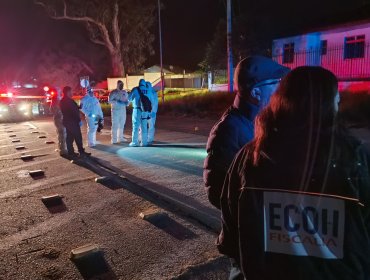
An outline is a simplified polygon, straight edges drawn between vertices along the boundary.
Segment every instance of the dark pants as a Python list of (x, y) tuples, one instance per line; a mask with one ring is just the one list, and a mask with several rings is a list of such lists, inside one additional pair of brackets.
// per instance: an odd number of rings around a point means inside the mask
[(66, 129), (66, 142), (68, 153), (70, 154), (74, 153), (73, 141), (74, 142), (75, 141), (78, 148), (79, 153), (83, 153), (84, 151), (83, 145), (82, 142), (82, 136), (80, 127), (78, 123), (74, 124), (69, 124), (65, 125)]

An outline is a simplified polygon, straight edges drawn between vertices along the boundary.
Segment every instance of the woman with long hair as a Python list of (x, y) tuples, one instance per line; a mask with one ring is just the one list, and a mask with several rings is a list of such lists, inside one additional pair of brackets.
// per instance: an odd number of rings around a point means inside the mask
[(338, 124), (337, 117), (339, 99), (337, 79), (331, 72), (320, 67), (298, 67), (289, 73), (281, 82), (269, 105), (260, 113), (256, 120), (254, 140), (243, 148), (235, 158), (224, 184), (221, 200), (222, 220), (222, 231), (217, 242), (220, 252), (236, 259), (243, 271), (244, 277), (249, 280), (282, 279), (370, 279), (370, 194), (369, 157), (362, 149), (361, 143), (350, 136), (348, 132)]

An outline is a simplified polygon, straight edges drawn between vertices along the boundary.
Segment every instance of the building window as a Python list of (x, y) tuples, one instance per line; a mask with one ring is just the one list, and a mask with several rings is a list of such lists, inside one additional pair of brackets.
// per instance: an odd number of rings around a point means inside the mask
[(321, 52), (321, 55), (326, 55), (327, 53), (327, 40), (321, 40), (321, 44), (320, 48)]
[(287, 43), (289, 44), (284, 44), (283, 57), (283, 62), (284, 64), (289, 63), (293, 63), (294, 61), (294, 43)]
[(365, 35), (361, 35), (357, 36), (345, 37), (344, 55), (344, 59), (361, 58), (365, 57), (364, 56), (365, 50)]

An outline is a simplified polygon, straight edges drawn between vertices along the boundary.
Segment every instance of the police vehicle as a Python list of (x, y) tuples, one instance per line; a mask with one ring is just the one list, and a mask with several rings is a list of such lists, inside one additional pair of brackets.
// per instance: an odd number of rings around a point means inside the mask
[(35, 116), (51, 114), (49, 109), (52, 96), (57, 93), (53, 87), (39, 85), (34, 81), (30, 83), (13, 82), (9, 84), (4, 83), (0, 84), (0, 121), (10, 121), (22, 119), (29, 119)]

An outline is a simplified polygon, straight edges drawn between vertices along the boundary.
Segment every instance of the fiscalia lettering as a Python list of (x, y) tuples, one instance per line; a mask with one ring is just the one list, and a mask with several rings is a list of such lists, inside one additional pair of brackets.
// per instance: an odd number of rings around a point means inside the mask
[(320, 246), (333, 247), (337, 247), (337, 245), (336, 241), (332, 238), (315, 238), (314, 236), (310, 235), (302, 235), (294, 234), (292, 235), (284, 234), (277, 232), (270, 232), (269, 236), (269, 240), (272, 241), (283, 243), (299, 244), (315, 246), (320, 247)]

